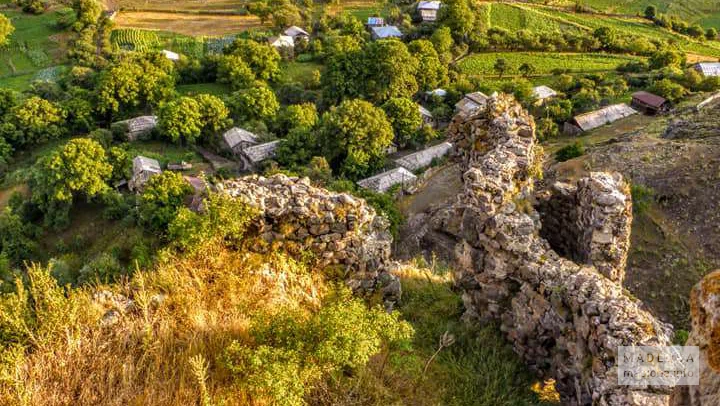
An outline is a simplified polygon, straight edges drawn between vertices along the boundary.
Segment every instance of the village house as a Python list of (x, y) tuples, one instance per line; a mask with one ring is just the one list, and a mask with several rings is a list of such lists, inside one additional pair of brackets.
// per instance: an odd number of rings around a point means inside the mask
[(133, 160), (133, 174), (128, 186), (131, 191), (141, 192), (148, 180), (153, 176), (162, 173), (160, 165), (157, 160), (141, 156), (136, 156)]
[(702, 62), (694, 65), (694, 69), (704, 77), (715, 77), (720, 76), (720, 62)]
[(417, 180), (416, 176), (403, 167), (399, 167), (362, 180), (358, 181), (358, 185), (363, 188), (380, 193), (386, 192), (394, 186), (401, 185), (402, 189), (405, 190), (414, 186)]
[(433, 162), (435, 160), (443, 158), (453, 147), (452, 143), (445, 142), (414, 153), (409, 154), (394, 161), (396, 164), (411, 171), (416, 171), (430, 166)]
[(296, 26), (292, 26), (288, 28), (282, 33), (286, 36), (290, 37), (295, 41), (299, 40), (300, 39), (305, 40), (309, 40), (310, 35), (308, 32), (301, 28)]
[(417, 6), (417, 10), (423, 22), (433, 22), (437, 20), (438, 10), (440, 9), (441, 3), (440, 1), (420, 1)]
[(235, 127), (223, 133), (223, 139), (227, 148), (235, 155), (241, 154), (243, 149), (258, 144), (260, 139), (254, 134), (241, 128)]
[(129, 141), (135, 141), (142, 138), (146, 138), (148, 136), (156, 129), (158, 120), (156, 116), (142, 116), (113, 123), (111, 126), (111, 131), (119, 138), (124, 137)]
[(478, 91), (473, 93), (467, 94), (455, 105), (456, 112), (466, 114), (468, 114), (477, 109), (484, 107), (489, 97), (483, 93)]
[(638, 91), (632, 95), (632, 101), (631, 106), (635, 109), (651, 115), (657, 114), (668, 110), (670, 106), (669, 101), (662, 97), (645, 91)]
[(242, 169), (248, 171), (256, 170), (261, 162), (274, 157), (275, 151), (280, 142), (279, 140), (251, 146), (249, 146), (241, 151), (240, 157), (242, 164)]
[(548, 100), (553, 99), (551, 98), (557, 97), (558, 93), (553, 89), (547, 86), (542, 85), (533, 88), (533, 94), (536, 100), (538, 105), (542, 105)]
[(418, 105), (418, 108), (423, 122), (422, 126), (428, 126), (434, 129), (435, 128), (437, 127), (437, 122), (434, 117), (434, 116), (431, 111), (430, 111), (422, 105)]
[(279, 49), (294, 49), (294, 41), (293, 37), (285, 35), (280, 35), (278, 36), (270, 37), (267, 42), (272, 46)]
[(387, 26), (371, 27), (371, 35), (374, 40), (382, 39), (395, 38), (402, 38), (403, 34), (396, 26), (390, 25), (385, 25)]
[(167, 59), (175, 62), (180, 60), (180, 55), (177, 53), (167, 50), (163, 50), (161, 51), (163, 54)]
[(582, 133), (614, 122), (638, 113), (638, 112), (626, 104), (622, 103), (605, 107), (599, 110), (579, 115), (564, 124), (564, 133), (568, 135), (578, 135)]
[(385, 23), (384, 18), (380, 17), (368, 17), (368, 19), (366, 25), (368, 28), (385, 26)]

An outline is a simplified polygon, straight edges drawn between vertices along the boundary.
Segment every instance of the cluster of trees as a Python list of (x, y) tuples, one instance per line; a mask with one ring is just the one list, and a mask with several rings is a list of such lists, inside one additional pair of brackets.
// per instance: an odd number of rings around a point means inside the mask
[(718, 30), (712, 27), (705, 29), (699, 24), (690, 24), (675, 16), (670, 16), (666, 14), (659, 13), (656, 6), (650, 4), (645, 10), (644, 15), (646, 19), (654, 22), (658, 26), (698, 39), (717, 40), (718, 38)]

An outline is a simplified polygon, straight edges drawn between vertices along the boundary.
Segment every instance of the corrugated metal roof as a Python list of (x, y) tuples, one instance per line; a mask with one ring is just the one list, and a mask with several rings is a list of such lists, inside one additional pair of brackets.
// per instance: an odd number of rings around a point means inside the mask
[(278, 145), (279, 145), (280, 140), (270, 142), (261, 144), (245, 148), (242, 152), (253, 163), (258, 163), (263, 161), (273, 156)]
[(268, 40), (271, 46), (278, 47), (294, 47), (294, 41), (293, 37), (285, 35), (279, 35), (281, 36), (274, 37), (270, 37)]
[(708, 77), (720, 76), (720, 63), (716, 62), (712, 63), (699, 63), (695, 65), (695, 69), (705, 76)]
[(422, 10), (437, 10), (439, 9), (441, 5), (441, 1), (420, 1), (418, 4), (417, 9)]
[(133, 173), (136, 174), (140, 172), (148, 172), (161, 173), (162, 171), (160, 165), (158, 161), (154, 159), (142, 156), (136, 156), (133, 160)]
[(388, 25), (389, 26), (376, 27), (372, 27), (373, 35), (377, 38), (398, 38), (402, 37), (402, 33), (396, 26)]
[(623, 102), (622, 104), (611, 105), (599, 110), (574, 117), (574, 121), (582, 131), (588, 131), (622, 119), (634, 114), (639, 113)]
[(406, 169), (401, 167), (399, 167), (362, 180), (358, 182), (358, 186), (378, 192), (385, 192), (395, 185), (416, 181), (417, 177)]
[(642, 91), (637, 91), (639, 92), (633, 93), (632, 98), (637, 100), (647, 105), (658, 108), (662, 107), (668, 101), (662, 97), (648, 92)]
[(157, 116), (141, 116), (114, 123), (117, 124), (123, 124), (123, 123), (127, 125), (128, 132), (132, 133), (144, 131), (148, 131), (154, 129), (157, 125)]
[(248, 131), (238, 127), (234, 127), (223, 134), (224, 139), (229, 148), (233, 149), (238, 145), (242, 143), (253, 144), (253, 145), (258, 143), (258, 137), (254, 134)]
[(428, 109), (421, 105), (418, 105), (418, 108), (421, 115), (432, 118), (433, 116), (432, 112), (428, 110)]
[(430, 165), (434, 159), (443, 157), (452, 149), (453, 145), (447, 141), (442, 143), (428, 148), (405, 156), (394, 161), (400, 166), (408, 169), (414, 171), (421, 169)]
[(427, 91), (426, 94), (435, 96), (444, 97), (447, 95), (447, 91), (443, 89), (439, 88), (438, 88), (431, 91)]
[(367, 25), (372, 26), (382, 26), (386, 23), (384, 23), (384, 18), (380, 17), (369, 17), (368, 16)]
[(484, 107), (488, 99), (488, 96), (481, 92), (473, 92), (475, 93), (466, 94), (455, 106), (457, 110), (464, 113), (468, 113), (474, 110)]
[(162, 52), (167, 59), (174, 61), (176, 61), (180, 59), (180, 55), (174, 52), (167, 50), (162, 50)]
[(305, 36), (309, 36), (309, 33), (307, 32), (303, 29), (299, 27), (295, 26), (291, 26), (286, 29), (283, 33), (287, 36), (293, 37), (293, 38), (300, 35)]
[(542, 100), (553, 97), (557, 96), (557, 92), (551, 88), (547, 86), (542, 85), (534, 88), (533, 89), (533, 93), (538, 100)]

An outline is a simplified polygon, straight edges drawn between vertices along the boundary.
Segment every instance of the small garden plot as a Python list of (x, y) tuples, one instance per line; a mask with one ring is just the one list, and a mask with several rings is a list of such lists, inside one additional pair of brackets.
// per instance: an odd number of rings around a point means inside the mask
[(556, 68), (578, 73), (589, 72), (612, 71), (622, 64), (643, 59), (638, 57), (619, 55), (588, 53), (556, 53), (510, 52), (500, 52), (498, 53), (490, 53), (474, 54), (462, 60), (459, 65), (464, 73), (474, 75), (486, 74), (495, 75), (499, 74), (494, 69), (495, 64), (498, 59), (504, 59), (510, 68), (503, 75), (519, 75), (518, 68), (523, 64), (527, 63), (533, 67), (536, 75), (544, 75), (551, 74)]

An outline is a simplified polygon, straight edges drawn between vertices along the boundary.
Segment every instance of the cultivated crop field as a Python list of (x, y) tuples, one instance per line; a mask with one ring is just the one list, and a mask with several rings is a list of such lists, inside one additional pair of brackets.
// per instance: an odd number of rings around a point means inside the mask
[(124, 10), (173, 11), (190, 11), (207, 13), (234, 12), (238, 12), (244, 9), (244, 5), (248, 2), (243, 0), (106, 0), (105, 4), (108, 9), (115, 10), (123, 9)]
[(559, 19), (549, 17), (530, 8), (521, 8), (510, 4), (498, 3), (488, 3), (481, 6), (481, 12), (476, 17), (482, 26), (501, 28), (513, 31), (524, 29), (536, 32), (545, 32), (556, 31), (577, 30), (576, 26), (564, 22)]
[(587, 72), (612, 71), (622, 64), (641, 59), (640, 57), (587, 53), (544, 53), (522, 52), (499, 52), (497, 53), (484, 53), (472, 55), (462, 60), (459, 64), (463, 72), (471, 75), (486, 74), (495, 75), (494, 65), (498, 59), (505, 59), (511, 68), (504, 74), (509, 75), (518, 74), (518, 68), (526, 62), (535, 68), (535, 74), (542, 75), (550, 74), (554, 69), (562, 69), (574, 72)]
[(135, 28), (149, 30), (159, 30), (194, 36), (216, 36), (237, 33), (253, 28), (259, 28), (263, 26), (258, 17), (254, 16), (213, 14), (193, 14), (166, 12), (124, 11), (119, 13), (115, 20), (116, 26), (120, 28)]

